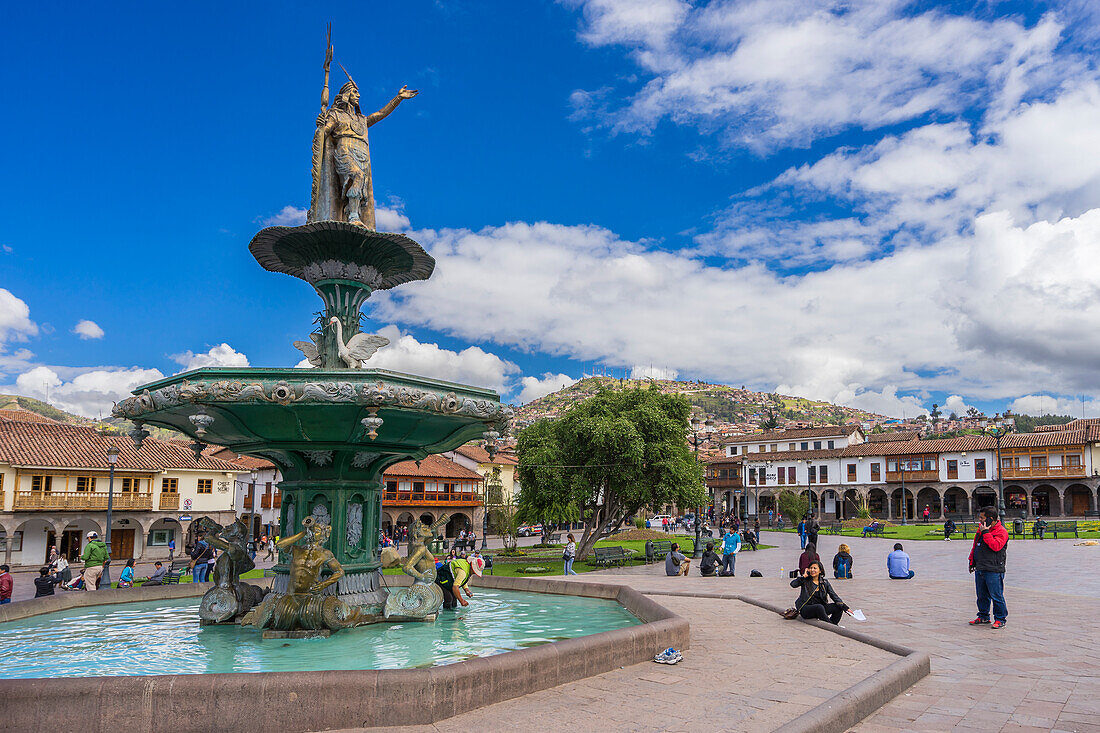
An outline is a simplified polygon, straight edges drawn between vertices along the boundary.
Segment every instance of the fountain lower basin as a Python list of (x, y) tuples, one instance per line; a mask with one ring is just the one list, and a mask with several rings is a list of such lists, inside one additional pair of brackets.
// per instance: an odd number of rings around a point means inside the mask
[[(508, 578), (485, 576), (474, 589), (484, 597), (498, 590), (615, 601), (639, 622), (615, 629), (432, 667), (284, 672), (183, 673), (143, 675), (0, 679), (0, 699), (4, 699), (4, 728), (12, 730), (72, 730), (113, 732), (127, 729), (180, 733), (230, 730), (236, 733), (267, 733), (275, 720), (284, 733), (393, 725), (429, 724), (477, 708), (651, 659), (655, 653), (670, 646), (683, 650), (689, 646), (689, 623), (630, 587), (606, 583), (538, 578)], [(0, 606), (0, 632), (7, 631), (5, 623), (60, 610), (76, 616), (95, 605), (196, 598), (209, 587), (209, 583), (154, 588), (75, 593)], [(342, 643), (346, 629), (327, 640), (273, 641), (307, 649), (318, 641)], [(45, 699), (60, 700), (64, 704), (42, 705)], [(89, 635), (83, 643), (94, 646), (96, 637)], [(409, 581), (395, 575), (386, 580)]]

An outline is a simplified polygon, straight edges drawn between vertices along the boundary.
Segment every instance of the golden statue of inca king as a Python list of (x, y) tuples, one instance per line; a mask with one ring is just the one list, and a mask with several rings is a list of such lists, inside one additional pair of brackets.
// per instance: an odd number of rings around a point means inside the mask
[(358, 86), (344, 68), (348, 80), (341, 88), (332, 104), (328, 106), (329, 89), (328, 80), (333, 50), (330, 41), (326, 53), (321, 111), (317, 118), (313, 146), (313, 179), (311, 205), (307, 222), (329, 220), (350, 222), (372, 230), (376, 229), (373, 189), (367, 129), (393, 112), (403, 100), (416, 96), (419, 92), (403, 87), (389, 103), (373, 114), (364, 115), (359, 108), (360, 96)]

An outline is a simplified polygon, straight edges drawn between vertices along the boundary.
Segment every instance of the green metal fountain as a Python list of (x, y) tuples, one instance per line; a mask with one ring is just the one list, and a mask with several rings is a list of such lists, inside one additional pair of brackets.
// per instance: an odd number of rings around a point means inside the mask
[[(493, 439), (503, 432), (513, 413), (491, 390), (365, 367), (362, 362), (388, 343), (383, 337), (360, 333), (361, 308), (372, 292), (431, 277), (436, 262), (418, 243), (401, 234), (374, 231), (374, 208), (366, 130), (417, 93), (404, 88), (380, 111), (366, 116), (359, 111), (359, 92), (351, 77), (328, 107), (328, 69), (331, 59), (331, 45), (325, 62), (325, 84), (313, 144), (313, 185), (311, 211), (303, 226), (266, 228), (256, 234), (248, 248), (262, 267), (307, 281), (325, 304), (309, 341), (294, 342), (314, 368), (201, 368), (145, 385), (116, 405), (113, 414), (136, 423), (131, 435), (140, 448), (148, 424), (177, 430), (193, 438), (196, 454), (211, 443), (272, 461), (282, 471), (281, 533), (286, 537), (317, 521), (331, 526), (330, 548), (345, 574), (326, 591), (365, 614), (377, 613), (387, 598), (380, 572), (381, 472), (391, 464), (449, 450), (483, 436)], [(273, 589), (276, 594), (288, 592), (288, 555), (281, 552)]]

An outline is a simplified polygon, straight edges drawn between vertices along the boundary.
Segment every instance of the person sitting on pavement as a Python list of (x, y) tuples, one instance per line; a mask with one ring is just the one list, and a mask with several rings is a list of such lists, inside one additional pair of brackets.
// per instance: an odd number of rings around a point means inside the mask
[(799, 560), (799, 572), (804, 573), (811, 562), (820, 562), (820, 558), (816, 550), (816, 545), (813, 543), (807, 543), (803, 552)]
[(853, 559), (850, 553), (850, 547), (845, 543), (841, 543), (836, 554), (833, 559), (834, 578), (839, 579), (852, 579), (852, 574)]
[(142, 586), (151, 586), (162, 585), (167, 572), (160, 561), (156, 561), (154, 564), (154, 570), (153, 574), (143, 581)]
[(791, 587), (801, 589), (795, 607), (803, 619), (828, 621), (837, 626), (843, 613), (850, 612), (848, 607), (836, 593), (825, 577), (822, 564), (816, 560), (790, 582)]
[(132, 558), (127, 560), (126, 566), (122, 569), (117, 588), (129, 588), (134, 586), (134, 570), (135, 560)]
[(701, 575), (705, 577), (715, 577), (717, 568), (723, 561), (714, 550), (714, 542), (707, 542), (706, 547), (701, 559), (700, 568)]
[(943, 532), (945, 541), (949, 541), (951, 539), (951, 535), (956, 532), (956, 523), (951, 519), (947, 519), (944, 524)]
[(673, 543), (670, 550), (665, 559), (665, 568), (667, 576), (686, 576), (690, 569), (690, 560), (680, 552), (678, 543)]
[(1033, 537), (1037, 537), (1041, 540), (1043, 540), (1047, 525), (1046, 520), (1041, 517), (1037, 517), (1032, 528), (1032, 533)]
[(910, 558), (908, 554), (904, 552), (903, 547), (901, 543), (895, 543), (893, 551), (888, 555), (887, 562), (888, 573), (891, 579), (899, 579), (906, 580), (911, 579), (915, 576), (915, 572), (910, 569)]
[(868, 533), (872, 533), (877, 532), (880, 526), (877, 521), (873, 521), (870, 525), (863, 527), (861, 537), (866, 537)]
[(722, 568), (719, 574), (724, 577), (735, 576), (735, 567), (737, 555), (741, 548), (742, 542), (742, 536), (736, 532), (731, 527), (723, 538), (723, 545)]
[(39, 572), (40, 576), (34, 579), (35, 591), (35, 598), (55, 595), (55, 586), (62, 582), (59, 574), (50, 574), (50, 567), (42, 567)]

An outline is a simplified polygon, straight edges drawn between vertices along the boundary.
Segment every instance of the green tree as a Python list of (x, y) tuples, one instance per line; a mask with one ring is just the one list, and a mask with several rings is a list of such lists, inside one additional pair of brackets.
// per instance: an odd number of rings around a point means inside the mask
[(929, 414), (930, 419), (934, 422), (939, 419), (942, 413), (939, 409), (939, 404), (934, 403), (931, 410)]
[(613, 531), (646, 507), (675, 503), (681, 506), (700, 506), (706, 502), (702, 470), (685, 441), (691, 407), (685, 397), (661, 393), (654, 387), (644, 389), (600, 390), (591, 398), (576, 405), (555, 421), (541, 420), (525, 428), (519, 435), (517, 447), (519, 477), (523, 487), (519, 500), (520, 521), (542, 522), (583, 521), (586, 526), (578, 543), (577, 559), (585, 559), (605, 528)]
[(765, 413), (765, 417), (758, 423), (761, 430), (766, 431), (775, 430), (778, 426), (778, 418), (774, 410), (768, 409)]
[(780, 511), (792, 525), (796, 525), (801, 518), (806, 515), (809, 509), (809, 501), (807, 497), (795, 491), (788, 489), (782, 489), (777, 498), (777, 503)]

